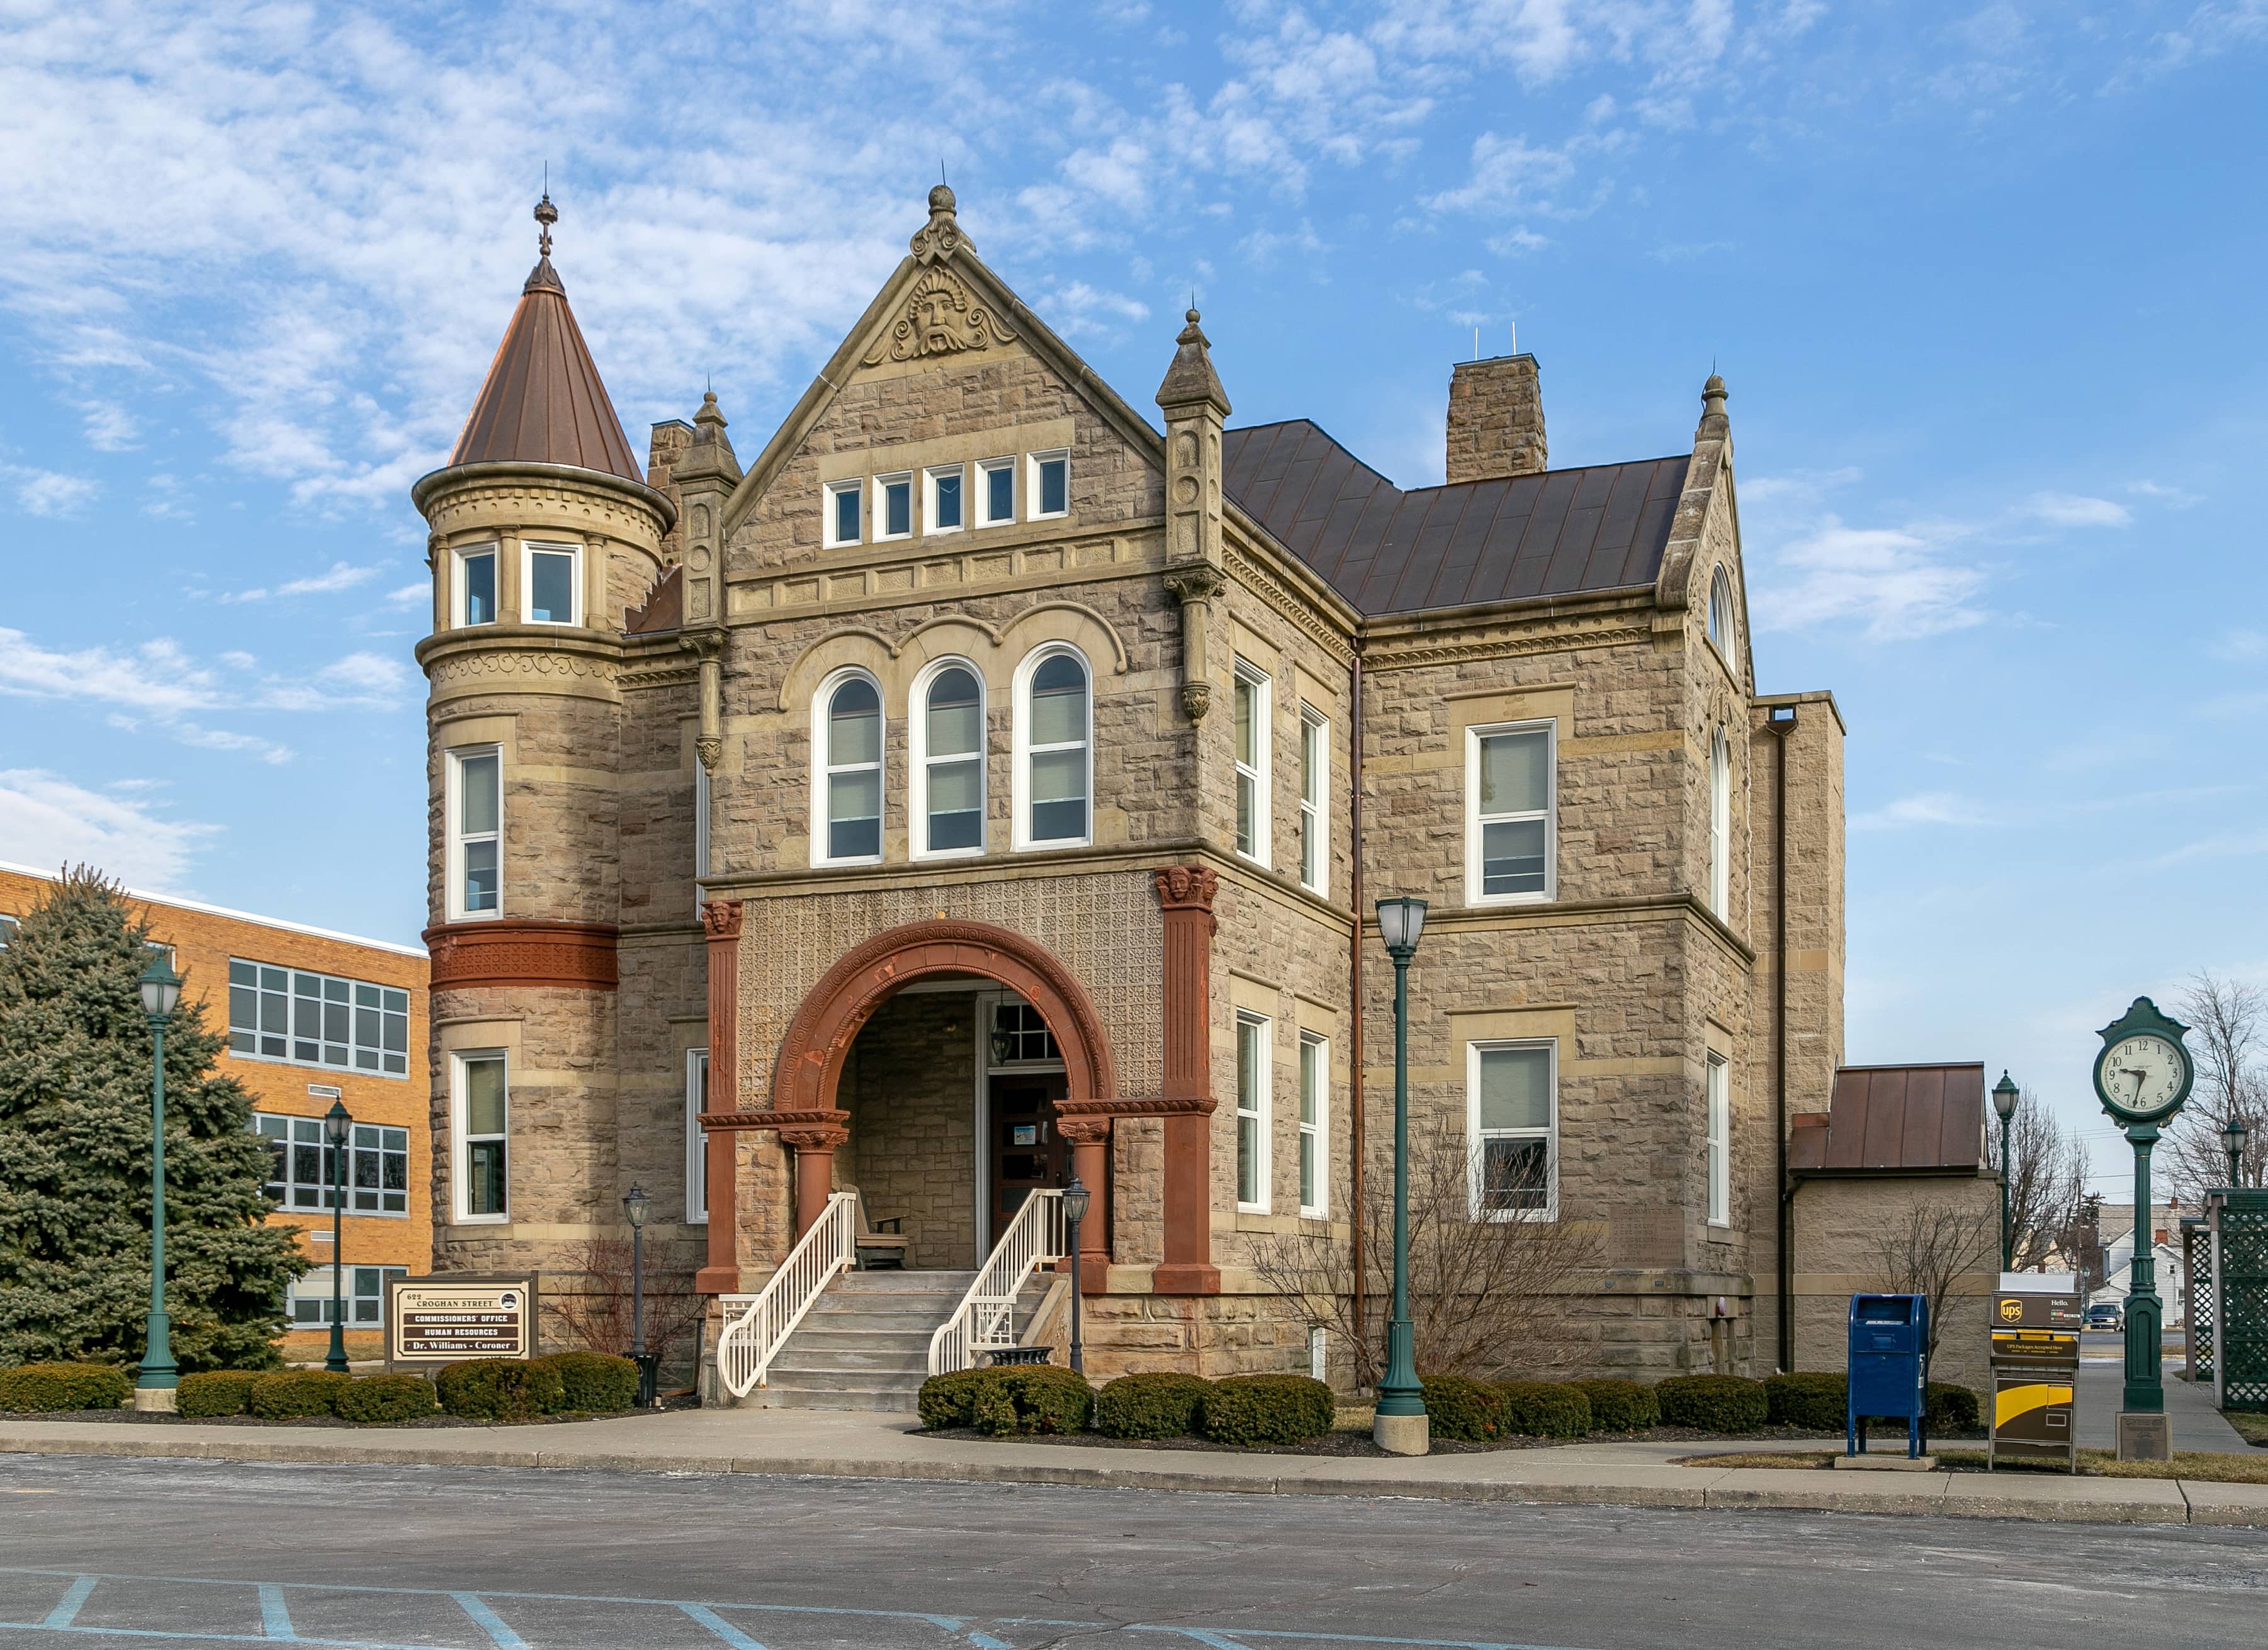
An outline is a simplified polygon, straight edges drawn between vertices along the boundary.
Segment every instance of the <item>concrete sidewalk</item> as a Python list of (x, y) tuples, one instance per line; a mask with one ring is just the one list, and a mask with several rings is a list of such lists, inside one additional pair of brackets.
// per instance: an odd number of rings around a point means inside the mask
[(514, 1427), (459, 1426), (392, 1431), (26, 1420), (0, 1423), (0, 1453), (434, 1466), (497, 1466), (684, 1473), (703, 1472), (1068, 1485), (1197, 1492), (1689, 1507), (1762, 1507), (2088, 1522), (2268, 1525), (2268, 1485), (2018, 1475), (1860, 1473), (1674, 1466), (1672, 1457), (1711, 1450), (1817, 1449), (1821, 1444), (1745, 1446), (1605, 1442), (1393, 1460), (1003, 1442), (923, 1436), (909, 1416), (792, 1411), (711, 1410), (589, 1422)]
[[(2179, 1361), (2169, 1359), (2161, 1368), (2165, 1412), (2169, 1420), (2172, 1448), (2176, 1452), (2242, 1452), (2250, 1447), (2214, 1405), (2212, 1389), (2178, 1377)], [(2080, 1448), (2110, 1449), (2116, 1448), (2116, 1417), (2124, 1402), (2124, 1379), (2123, 1356), (2083, 1353), (2076, 1385), (2076, 1428)]]

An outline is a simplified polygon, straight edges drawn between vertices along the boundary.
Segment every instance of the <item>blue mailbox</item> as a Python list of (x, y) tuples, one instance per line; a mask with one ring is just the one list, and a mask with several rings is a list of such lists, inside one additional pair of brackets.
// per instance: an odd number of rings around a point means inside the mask
[(1904, 1419), (1907, 1426), (1909, 1458), (1921, 1456), (1926, 1450), (1926, 1426), (1929, 1300), (1922, 1294), (1859, 1294), (1852, 1295), (1849, 1310), (1846, 1435), (1846, 1451), (1856, 1456), (1867, 1450), (1867, 1423), (1869, 1418)]

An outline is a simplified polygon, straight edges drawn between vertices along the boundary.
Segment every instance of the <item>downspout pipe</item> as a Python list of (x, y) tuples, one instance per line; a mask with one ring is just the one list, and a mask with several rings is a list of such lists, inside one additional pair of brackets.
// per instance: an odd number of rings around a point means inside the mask
[(1774, 844), (1775, 997), (1773, 1040), (1775, 1164), (1778, 1190), (1776, 1237), (1778, 1367), (1784, 1373), (1795, 1368), (1792, 1239), (1793, 1185), (1789, 1169), (1787, 1083), (1788, 958), (1787, 823), (1788, 737), (1798, 722), (1794, 705), (1771, 707), (1765, 726), (1776, 737)]
[(1349, 957), (1351, 1024), (1350, 1055), (1349, 1136), (1351, 1174), (1349, 1219), (1351, 1228), (1353, 1324), (1359, 1338), (1366, 1323), (1365, 1167), (1363, 944), (1365, 935), (1364, 908), (1363, 770), (1363, 665), (1360, 638), (1356, 638), (1351, 675), (1350, 744), (1351, 839), (1350, 903), (1353, 915)]

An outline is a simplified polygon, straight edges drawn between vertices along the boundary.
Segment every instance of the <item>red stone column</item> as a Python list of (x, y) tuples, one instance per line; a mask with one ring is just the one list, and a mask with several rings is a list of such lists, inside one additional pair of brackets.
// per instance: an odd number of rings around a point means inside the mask
[[(709, 1114), (738, 1112), (737, 954), (743, 913), (739, 901), (718, 900), (704, 903), (700, 911), (708, 942), (708, 1084), (704, 1108)], [(709, 1223), (706, 1263), (696, 1274), (696, 1289), (706, 1294), (739, 1291), (737, 1188), (736, 1184), (737, 1132), (717, 1128), (707, 1138), (705, 1168)]]
[[(836, 1149), (848, 1140), (848, 1130), (838, 1123), (781, 1128), (779, 1136), (782, 1141), (794, 1149), (794, 1184), (797, 1236), (799, 1239), (822, 1216), (832, 1191), (832, 1165)], [(847, 1119), (847, 1114), (836, 1112), (827, 1115)]]
[(1210, 958), (1216, 922), (1211, 910), (1217, 888), (1217, 874), (1203, 867), (1172, 867), (1154, 872), (1164, 929), (1162, 998), (1164, 1086), (1163, 1125), (1163, 1262), (1155, 1270), (1153, 1287), (1160, 1294), (1211, 1294), (1219, 1291), (1219, 1273), (1210, 1259), (1210, 1117), (1214, 1108), (1210, 1070)]
[(1064, 1138), (1071, 1142), (1073, 1175), (1091, 1194), (1088, 1212), (1080, 1227), (1080, 1285), (1082, 1294), (1103, 1294), (1107, 1287), (1107, 1268), (1110, 1260), (1110, 1183), (1108, 1162), (1111, 1121), (1108, 1116), (1059, 1116), (1057, 1126)]

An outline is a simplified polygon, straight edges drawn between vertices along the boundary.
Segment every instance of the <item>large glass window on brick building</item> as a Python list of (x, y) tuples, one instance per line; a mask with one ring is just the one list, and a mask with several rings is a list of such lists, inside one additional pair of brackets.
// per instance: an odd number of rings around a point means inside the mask
[[(348, 1266), (342, 1283), (340, 1305), (345, 1327), (351, 1329), (382, 1328), (385, 1282), (389, 1278), (408, 1276), (408, 1268), (398, 1266)], [(334, 1267), (316, 1267), (288, 1287), (286, 1313), (291, 1329), (328, 1329), (332, 1320)]]
[(233, 958), (230, 964), (230, 1048), (237, 1055), (394, 1076), (408, 1075), (409, 996), (405, 990)]
[[(324, 1120), (255, 1112), (253, 1128), (271, 1146), (271, 1173), (265, 1189), (271, 1200), (285, 1209), (328, 1211), (333, 1206), (334, 1175), (341, 1171), (324, 1137)], [(346, 1213), (357, 1214), (408, 1214), (408, 1130), (357, 1123), (351, 1130), (343, 1171)]]

